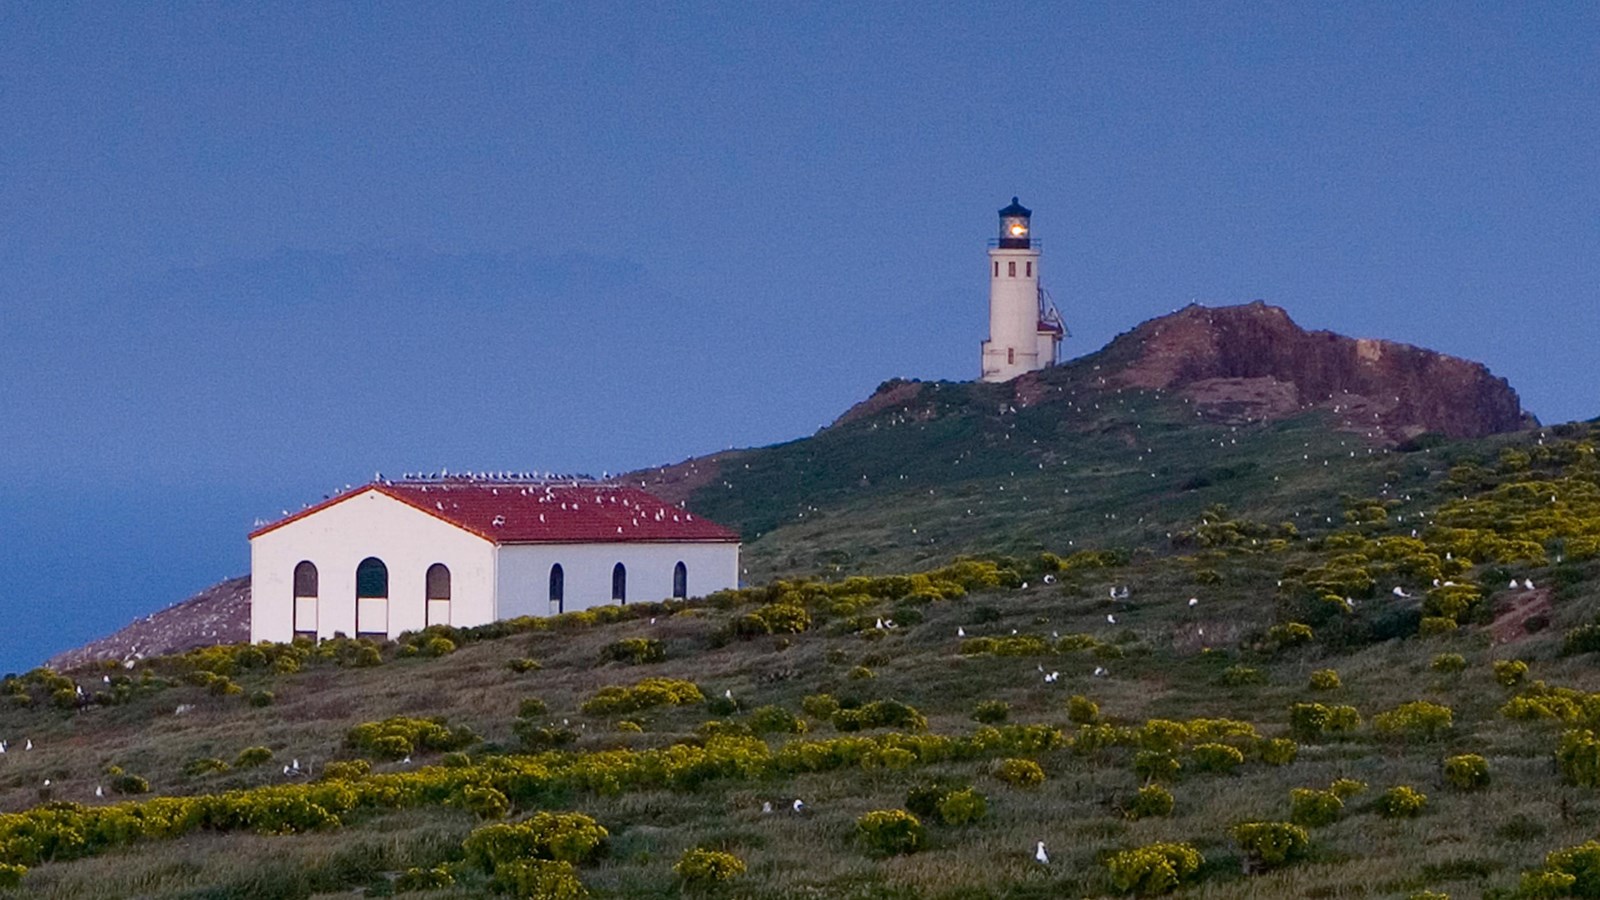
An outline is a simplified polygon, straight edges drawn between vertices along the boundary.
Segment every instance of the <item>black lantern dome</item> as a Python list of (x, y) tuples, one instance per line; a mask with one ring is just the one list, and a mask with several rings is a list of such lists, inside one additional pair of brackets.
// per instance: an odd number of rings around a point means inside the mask
[(1003, 248), (1028, 249), (1031, 245), (1031, 211), (1019, 203), (1018, 198), (1014, 196), (1008, 206), (999, 210), (999, 236), (998, 247)]

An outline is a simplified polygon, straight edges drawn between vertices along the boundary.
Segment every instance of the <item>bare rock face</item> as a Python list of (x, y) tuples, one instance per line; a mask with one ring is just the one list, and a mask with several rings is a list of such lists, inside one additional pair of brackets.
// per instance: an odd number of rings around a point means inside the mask
[(250, 636), (250, 576), (241, 576), (217, 584), (188, 599), (132, 623), (109, 636), (57, 655), (46, 661), (45, 666), (61, 671), (103, 661), (122, 661), (183, 652), (197, 647), (248, 641)]
[(1429, 431), (1463, 439), (1517, 430), (1529, 422), (1512, 387), (1478, 363), (1391, 341), (1349, 338), (1326, 331), (1306, 331), (1294, 323), (1283, 309), (1259, 303), (1217, 308), (1195, 306), (1149, 321), (1118, 337), (1104, 352), (1109, 357), (1128, 360), (1113, 378), (1123, 386), (1179, 392), (1201, 407), (1230, 419), (1274, 420), (1318, 407), (1336, 415), (1345, 427), (1400, 441)]

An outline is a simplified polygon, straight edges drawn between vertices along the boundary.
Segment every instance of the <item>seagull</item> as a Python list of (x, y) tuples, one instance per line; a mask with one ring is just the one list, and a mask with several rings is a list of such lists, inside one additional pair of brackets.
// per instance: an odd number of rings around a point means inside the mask
[(31, 739), (26, 739), (25, 744), (24, 751), (31, 751), (34, 747), (34, 745)]
[(768, 801), (764, 801), (761, 810), (763, 814), (769, 814), (773, 812), (772, 802)]
[(967, 637), (963, 626), (958, 626), (957, 633), (957, 637)]
[(409, 765), (412, 761), (410, 755), (406, 755), (403, 759), (400, 764), (403, 765)]
[(801, 799), (798, 798), (793, 801), (792, 808), (795, 813), (801, 813), (804, 809), (805, 805)]
[(656, 619), (657, 618), (653, 617), (649, 620), (649, 624), (653, 625), (656, 624)]
[(1402, 598), (1408, 598), (1411, 596), (1405, 592), (1401, 586), (1396, 586), (1392, 589), (1392, 593), (1395, 597)]
[(733, 698), (731, 691), (731, 689), (725, 689), (724, 694), (725, 699), (732, 700)]
[(1107, 614), (1106, 619), (1109, 624), (1116, 624), (1116, 620), (1114, 614)]
[(1524, 579), (1523, 585), (1526, 590), (1534, 590), (1534, 583), (1529, 579)]
[(1519, 582), (1514, 578), (1510, 580), (1508, 585), (1508, 589), (1514, 590), (1519, 587)]
[(1036, 842), (1036, 850), (1034, 856), (1039, 863), (1045, 865), (1049, 865), (1049, 858), (1043, 841)]
[(1047, 585), (1054, 584), (1056, 580), (1054, 576), (1047, 573), (1043, 578), (1043, 582)]
[(884, 620), (880, 617), (881, 618), (877, 618), (875, 628), (881, 630), (885, 628)]
[(1096, 666), (1092, 673), (1094, 677), (1104, 677), (1110, 673), (1104, 667)]
[(95, 789), (95, 797), (99, 798), (103, 798), (104, 794), (103, 787), (98, 784)]
[(1053, 683), (1058, 680), (1060, 673), (1057, 671), (1053, 671), (1045, 675), (1045, 683)]
[(1188, 607), (1192, 609), (1198, 605), (1198, 600), (1195, 596), (1188, 599)]

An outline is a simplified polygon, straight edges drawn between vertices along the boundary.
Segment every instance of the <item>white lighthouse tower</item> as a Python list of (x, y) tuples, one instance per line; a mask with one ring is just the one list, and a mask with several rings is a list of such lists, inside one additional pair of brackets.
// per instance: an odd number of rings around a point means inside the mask
[(1041, 248), (1031, 237), (1031, 210), (1023, 207), (1014, 196), (1011, 204), (999, 211), (999, 238), (991, 243), (988, 252), (990, 273), (989, 340), (982, 342), (981, 379), (987, 382), (1003, 382), (1022, 374), (1055, 364), (1060, 343), (1066, 333), (1061, 318), (1040, 286), (1039, 260)]

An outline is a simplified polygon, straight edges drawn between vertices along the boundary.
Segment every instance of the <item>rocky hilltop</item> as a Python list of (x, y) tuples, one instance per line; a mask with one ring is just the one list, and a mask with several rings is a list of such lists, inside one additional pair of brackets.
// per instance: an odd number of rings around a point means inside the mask
[(1295, 324), (1284, 310), (1258, 301), (1247, 305), (1215, 308), (1192, 305), (1173, 314), (1151, 320), (1118, 337), (1102, 353), (1122, 363), (1113, 376), (1121, 386), (1178, 391), (1203, 406), (1232, 415), (1270, 421), (1320, 406), (1335, 414), (1349, 427), (1380, 432), (1392, 440), (1403, 440), (1429, 431), (1460, 439), (1514, 431), (1528, 423), (1515, 390), (1479, 363), (1392, 341), (1350, 338), (1327, 331), (1308, 331)]

